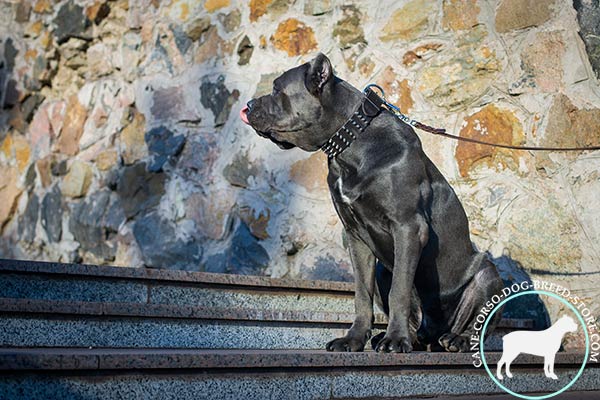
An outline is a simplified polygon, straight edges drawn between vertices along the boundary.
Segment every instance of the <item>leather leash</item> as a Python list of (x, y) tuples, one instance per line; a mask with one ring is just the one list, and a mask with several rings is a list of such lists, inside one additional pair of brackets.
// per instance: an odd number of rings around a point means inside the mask
[(381, 102), (400, 119), (404, 122), (420, 130), (433, 134), (438, 135), (456, 140), (469, 142), (483, 145), (503, 148), (516, 150), (535, 151), (575, 151), (596, 150), (600, 150), (600, 145), (584, 147), (548, 147), (526, 146), (519, 146), (489, 142), (476, 139), (463, 137), (447, 133), (445, 129), (432, 127), (410, 118), (401, 112), (399, 108), (385, 100), (385, 94), (382, 88), (375, 84), (370, 84), (365, 87), (364, 92), (367, 96), (367, 93), (374, 93), (371, 88), (374, 87), (378, 89), (381, 93)]

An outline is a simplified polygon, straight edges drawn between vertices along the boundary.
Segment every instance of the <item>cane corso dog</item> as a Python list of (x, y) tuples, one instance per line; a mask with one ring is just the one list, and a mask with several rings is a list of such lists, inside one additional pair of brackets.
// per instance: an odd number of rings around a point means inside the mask
[[(248, 124), (261, 136), (270, 140), (283, 149), (298, 148), (311, 152), (322, 149), (328, 153), (328, 184), (335, 208), (344, 226), (355, 276), (355, 320), (347, 334), (328, 343), (326, 349), (332, 351), (362, 351), (370, 338), (374, 317), (374, 301), (387, 315), (389, 320), (386, 332), (371, 340), (372, 347), (379, 352), (410, 352), (413, 348), (434, 351), (468, 351), (475, 318), (487, 301), (504, 287), (495, 265), (482, 253), (476, 251), (470, 240), (466, 214), (454, 190), (423, 151), (420, 141), (413, 129), (384, 107), (374, 112), (373, 102), (365, 112), (365, 94), (334, 75), (330, 61), (325, 55), (319, 54), (311, 61), (287, 71), (274, 80), (272, 93), (249, 101), (240, 113), (241, 119)], [(497, 318), (488, 324), (490, 333), (497, 322)], [(349, 120), (357, 129), (347, 129)], [(340, 136), (343, 127), (347, 132)]]

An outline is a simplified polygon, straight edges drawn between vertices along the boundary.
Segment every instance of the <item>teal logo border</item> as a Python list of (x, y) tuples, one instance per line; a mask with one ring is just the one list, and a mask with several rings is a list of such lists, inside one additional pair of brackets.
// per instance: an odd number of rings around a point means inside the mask
[[(498, 304), (488, 316), (483, 326), (480, 338), (480, 352), (482, 362), (488, 374), (495, 383), (498, 386), (506, 392), (516, 397), (529, 400), (539, 400), (553, 397), (565, 391), (575, 383), (582, 374), (589, 356), (589, 334), (583, 318), (574, 306), (564, 298), (554, 293), (545, 291), (531, 290), (514, 294), (508, 297)], [(545, 295), (556, 298), (568, 306), (576, 315), (583, 328), (585, 336), (585, 356), (582, 364), (577, 374), (568, 384), (558, 391), (548, 394), (540, 396), (530, 396), (514, 392), (507, 388), (499, 382), (489, 368), (485, 359), (484, 348), (484, 343), (485, 333), (489, 322), (494, 314), (499, 310), (501, 306), (511, 300), (521, 296), (530, 294)]]

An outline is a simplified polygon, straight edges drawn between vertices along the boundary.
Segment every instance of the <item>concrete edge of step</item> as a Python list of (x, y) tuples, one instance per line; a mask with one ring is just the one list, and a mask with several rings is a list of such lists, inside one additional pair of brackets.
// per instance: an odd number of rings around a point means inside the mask
[(152, 318), (181, 319), (271, 322), (324, 323), (349, 325), (353, 321), (353, 314), (315, 311), (279, 310), (264, 310), (237, 308), (225, 308), (184, 305), (143, 303), (96, 302), (0, 298), (0, 314), (24, 315), (47, 314), (51, 316), (109, 317), (129, 317)]
[(175, 282), (208, 284), (241, 287), (275, 289), (319, 291), (346, 294), (353, 294), (355, 284), (347, 282), (312, 280), (303, 280), (283, 278), (273, 278), (257, 276), (226, 274), (202, 272), (192, 272), (163, 269), (102, 266), (83, 264), (70, 264), (51, 262), (8, 259), (0, 259), (0, 272), (28, 273), (33, 274), (45, 274), (59, 276), (110, 278)]
[[(94, 302), (76, 301), (0, 298), (0, 313), (7, 314), (38, 314), (87, 316), (96, 317), (131, 317), (210, 320), (239, 321), (338, 324), (348, 325), (354, 321), (354, 313), (345, 313), (303, 310), (262, 310), (251, 308), (224, 308), (166, 304), (144, 303)], [(523, 329), (529, 329), (533, 327), (533, 320), (524, 320), (504, 319), (499, 322), (498, 328)], [(375, 326), (384, 328), (388, 321), (384, 314), (375, 314)]]
[[(334, 353), (321, 350), (206, 350), (184, 349), (94, 349), (70, 348), (0, 348), (0, 370), (7, 371), (46, 370), (123, 370), (146, 369), (202, 369), (206, 370), (269, 369), (285, 368), (304, 369), (359, 368), (366, 369), (383, 369), (396, 368), (400, 370), (447, 369), (466, 368), (478, 371), (473, 365), (472, 353), (439, 353), (417, 352), (405, 354), (383, 354), (370, 351), (359, 353)], [(559, 368), (580, 368), (584, 356), (584, 352), (558, 352), (554, 363)], [(540, 357), (521, 355), (512, 364), (521, 366), (538, 365), (544, 362)], [(486, 352), (486, 359), (490, 365), (495, 365), (502, 354), (497, 352)], [(591, 368), (598, 368), (598, 364), (592, 364)]]

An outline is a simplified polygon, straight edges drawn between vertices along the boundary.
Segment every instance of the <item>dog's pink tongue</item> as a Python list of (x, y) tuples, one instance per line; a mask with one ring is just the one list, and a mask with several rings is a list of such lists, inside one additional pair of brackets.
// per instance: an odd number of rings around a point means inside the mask
[(243, 107), (240, 112), (240, 117), (242, 121), (246, 124), (249, 124), (249, 121), (247, 115), (248, 110), (248, 106)]

